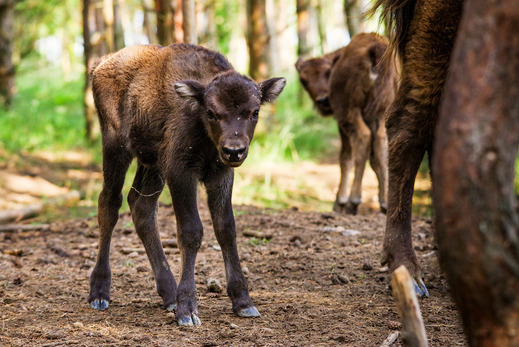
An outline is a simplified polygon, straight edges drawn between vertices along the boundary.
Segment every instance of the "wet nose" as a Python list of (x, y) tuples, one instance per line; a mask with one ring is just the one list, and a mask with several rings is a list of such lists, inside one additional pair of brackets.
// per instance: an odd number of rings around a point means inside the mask
[(234, 161), (239, 161), (242, 159), (246, 149), (245, 147), (223, 147), (222, 151), (227, 157), (231, 162)]
[(316, 103), (321, 106), (326, 106), (330, 103), (329, 102), (328, 96), (323, 96), (325, 97), (322, 97), (316, 100)]

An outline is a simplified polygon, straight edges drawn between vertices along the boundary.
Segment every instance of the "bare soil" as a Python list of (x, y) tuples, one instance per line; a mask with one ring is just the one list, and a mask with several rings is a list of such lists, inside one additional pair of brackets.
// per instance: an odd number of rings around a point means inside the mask
[[(89, 275), (95, 262), (98, 230), (95, 217), (67, 220), (53, 220), (40, 230), (0, 232), (0, 346), (313, 346), (330, 345), (353, 346), (379, 346), (391, 333), (402, 330), (388, 283), (388, 271), (379, 262), (385, 217), (369, 204), (365, 204), (357, 216), (346, 216), (333, 213), (303, 211), (296, 209), (275, 210), (243, 205), (235, 206), (239, 250), (253, 300), (263, 316), (253, 319), (239, 318), (232, 313), (230, 301), (225, 293), (225, 276), (222, 258), (214, 236), (207, 207), (201, 198), (200, 211), (205, 230), (204, 240), (197, 259), (196, 278), (201, 326), (194, 328), (178, 328), (173, 314), (161, 308), (161, 300), (156, 292), (152, 271), (128, 213), (123, 213), (114, 232), (111, 252), (112, 278), (112, 300), (110, 308), (103, 312), (91, 310), (87, 303)], [(413, 220), (413, 234), (415, 249), (423, 267), (430, 297), (419, 300), (430, 346), (451, 346), (466, 345), (456, 308), (450, 296), (446, 280), (438, 265), (432, 222), (428, 218), (418, 217)], [(175, 239), (176, 227), (171, 206), (160, 205), (158, 218), (163, 241)], [(176, 247), (166, 247), (170, 263), (178, 282), (181, 255)], [(223, 284), (223, 293), (209, 292), (207, 282), (212, 277)], [(256, 237), (245, 236), (243, 232), (258, 233)], [(400, 337), (392, 346), (401, 346)]]

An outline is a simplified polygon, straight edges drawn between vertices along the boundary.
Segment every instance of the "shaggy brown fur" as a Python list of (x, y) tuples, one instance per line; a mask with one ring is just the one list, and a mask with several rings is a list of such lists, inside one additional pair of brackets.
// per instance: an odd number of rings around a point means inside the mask
[[(102, 130), (104, 186), (99, 198), (98, 216), (100, 231), (99, 255), (90, 279), (90, 294), (88, 300), (94, 309), (104, 310), (109, 306), (111, 277), (109, 262), (110, 241), (122, 201), (121, 191), (127, 169), (134, 156), (138, 161), (138, 168), (128, 200), (136, 230), (144, 245), (155, 275), (157, 290), (168, 310), (175, 309), (179, 325), (199, 325), (194, 277), (195, 258), (202, 241), (202, 226), (197, 209), (197, 187), (199, 180), (205, 184), (216, 236), (223, 252), (228, 283), (227, 290), (237, 315), (249, 317), (259, 315), (250, 298), (238, 256), (235, 237), (235, 226), (231, 202), (233, 167), (239, 166), (245, 160), (258, 118), (258, 112), (261, 104), (274, 101), (284, 88), (285, 78), (273, 78), (258, 84), (234, 71), (231, 65), (221, 54), (199, 47), (186, 44), (177, 44), (166, 47), (154, 46), (138, 46), (126, 48), (97, 62), (92, 71), (94, 97)], [(156, 219), (158, 197), (166, 182), (169, 186), (176, 216), (179, 245), (182, 258), (182, 275), (178, 287), (162, 250)]]
[(431, 155), (435, 127), (438, 119), (438, 109), (456, 34), (461, 16), (463, 1), (459, 0), (378, 0), (373, 11), (381, 6), (390, 32), (394, 33), (391, 43), (392, 47), (397, 50), (402, 62), (402, 74), (400, 86), (394, 101), (389, 110), (387, 120), (387, 129), (389, 144), (388, 158), (389, 162), (388, 213), (383, 252), (383, 263), (387, 263), (392, 271), (402, 264), (406, 266), (418, 284), (416, 288), (419, 294), (428, 294), (422, 279), (422, 272), (412, 246), (411, 235), (411, 210), (414, 182), (418, 169), (426, 151)]
[[(379, 199), (381, 211), (386, 212), (387, 150), (387, 142), (385, 124), (385, 110), (394, 98), (397, 82), (397, 75), (394, 63), (381, 64), (381, 58), (389, 45), (387, 39), (374, 33), (362, 33), (354, 37), (348, 46), (319, 58), (313, 58), (305, 61), (299, 60), (296, 65), (302, 85), (307, 90), (319, 111), (324, 115), (332, 113), (337, 121), (342, 141), (340, 157), (341, 178), (334, 207), (335, 211), (355, 214), (362, 199), (361, 188), (365, 166), (368, 158), (378, 178), (379, 184)], [(348, 196), (347, 187), (348, 176), (353, 166), (356, 170), (351, 191)]]

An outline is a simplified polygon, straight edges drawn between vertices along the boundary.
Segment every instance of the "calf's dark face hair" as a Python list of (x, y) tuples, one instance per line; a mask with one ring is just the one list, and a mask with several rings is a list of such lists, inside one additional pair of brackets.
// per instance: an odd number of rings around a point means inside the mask
[(249, 145), (253, 137), (255, 128), (258, 120), (260, 107), (262, 103), (273, 101), (282, 90), (285, 83), (281, 78), (268, 80), (258, 85), (248, 78), (233, 71), (229, 71), (218, 76), (205, 87), (197, 81), (181, 81), (174, 84), (175, 90), (179, 96), (191, 100), (193, 108), (204, 115), (203, 120), (209, 136), (217, 149), (220, 160), (226, 165), (233, 167), (240, 166), (248, 155)]
[[(242, 164), (247, 155), (257, 122), (260, 105), (274, 101), (282, 91), (286, 82), (284, 78), (273, 78), (257, 84), (250, 79), (237, 73), (221, 54), (196, 46), (185, 44), (175, 44), (167, 47), (153, 45), (129, 47), (99, 60), (92, 69), (93, 92), (101, 126), (103, 145), (103, 169), (104, 185), (99, 197), (98, 214), (100, 233), (98, 258), (90, 279), (90, 293), (88, 301), (93, 309), (103, 310), (109, 307), (111, 278), (109, 254), (112, 231), (118, 219), (118, 211), (122, 203), (121, 193), (127, 170), (133, 158), (137, 158), (138, 166), (128, 201), (136, 231), (143, 243), (154, 273), (158, 293), (162, 298), (165, 308), (175, 312), (179, 326), (199, 325), (194, 269), (197, 252), (202, 242), (203, 228), (198, 212), (197, 188), (200, 181), (204, 184), (215, 233), (223, 254), (227, 279), (227, 289), (235, 314), (244, 317), (256, 317), (260, 315), (252, 302), (237, 252), (235, 224), (231, 202), (234, 168)], [(181, 280), (177, 285), (162, 248), (156, 219), (159, 196), (166, 182), (169, 186), (177, 225), (177, 236), (181, 257)]]

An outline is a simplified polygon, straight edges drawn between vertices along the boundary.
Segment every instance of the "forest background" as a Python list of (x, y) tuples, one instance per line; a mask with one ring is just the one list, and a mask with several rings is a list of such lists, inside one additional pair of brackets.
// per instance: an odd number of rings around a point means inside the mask
[[(100, 134), (85, 67), (95, 58), (127, 46), (147, 43), (166, 45), (176, 42), (188, 42), (202, 45), (222, 52), (239, 72), (246, 74), (259, 81), (274, 76), (287, 77), (287, 87), (275, 106), (264, 109), (247, 161), (237, 170), (233, 202), (237, 204), (251, 204), (275, 208), (295, 207), (306, 210), (331, 211), (335, 191), (321, 182), (319, 168), (326, 164), (338, 183), (339, 171), (337, 163), (339, 140), (334, 119), (319, 117), (308, 96), (302, 91), (294, 65), (299, 57), (317, 56), (345, 46), (354, 34), (363, 31), (384, 31), (376, 16), (368, 19), (362, 16), (372, 3), (367, 0), (202, 0), (46, 0), (0, 0), (0, 97), (3, 107), (0, 111), (0, 167), (34, 177), (41, 176), (62, 187), (79, 191), (82, 197), (78, 207), (69, 210), (80, 215), (94, 215), (97, 197), (102, 185)], [(135, 166), (131, 166), (124, 192), (130, 188)], [(310, 181), (301, 174), (302, 170), (311, 171), (317, 179)], [(423, 205), (430, 206), (429, 194), (422, 194)], [(169, 194), (162, 194), (162, 201), (169, 204)]]

